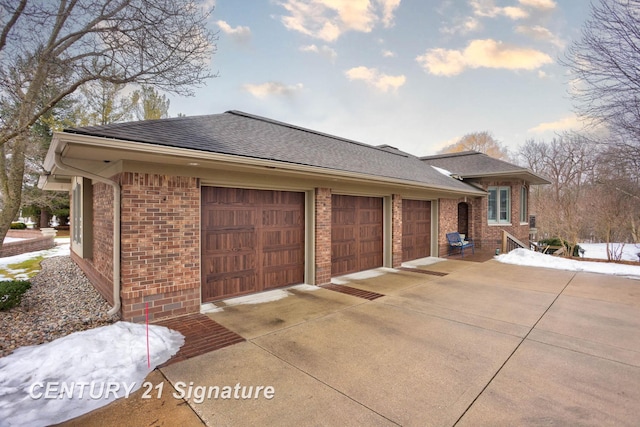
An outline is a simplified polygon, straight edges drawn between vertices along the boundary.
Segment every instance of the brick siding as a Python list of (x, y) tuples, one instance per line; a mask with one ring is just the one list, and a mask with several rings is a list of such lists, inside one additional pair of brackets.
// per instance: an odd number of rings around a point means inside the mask
[(28, 240), (3, 243), (0, 249), (0, 257), (8, 257), (30, 252), (44, 250), (53, 248), (55, 244), (53, 236), (45, 236), (38, 230), (9, 230), (7, 233), (7, 237), (19, 238)]
[(446, 233), (458, 231), (458, 204), (466, 201), (469, 211), (469, 235), (474, 241), (476, 248), (492, 250), (501, 246), (503, 229), (525, 243), (529, 240), (529, 223), (520, 225), (520, 190), (523, 184), (516, 182), (491, 181), (479, 183), (485, 191), (491, 186), (507, 186), (511, 188), (511, 220), (510, 225), (488, 225), (488, 197), (452, 199), (439, 199), (439, 256), (446, 256), (449, 248), (446, 238)]
[(125, 172), (121, 175), (122, 195), (121, 253), (122, 313), (123, 320), (140, 321), (144, 320), (144, 303), (149, 303), (149, 317), (151, 321), (200, 311), (200, 190), (197, 178)]
[(332, 203), (331, 190), (326, 188), (316, 188), (315, 193), (315, 285), (328, 284), (331, 280), (331, 227)]
[(402, 235), (403, 231), (402, 216), (402, 196), (395, 194), (392, 197), (392, 268), (400, 267), (403, 261)]
[(93, 187), (93, 246), (91, 258), (91, 263), (97, 271), (106, 281), (110, 283), (108, 292), (112, 293), (111, 288), (113, 280), (113, 246), (114, 242), (113, 229), (113, 214), (114, 190), (111, 186), (104, 183), (96, 183)]

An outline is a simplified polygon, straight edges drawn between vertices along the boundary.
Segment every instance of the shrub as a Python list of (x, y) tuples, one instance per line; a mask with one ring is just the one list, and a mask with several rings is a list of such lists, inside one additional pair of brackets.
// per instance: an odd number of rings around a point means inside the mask
[(5, 311), (16, 306), (20, 303), (23, 294), (31, 287), (30, 281), (16, 280), (11, 281), (0, 281), (0, 311)]
[(21, 222), (12, 222), (10, 228), (13, 229), (19, 230), (23, 230), (27, 228), (27, 226), (25, 223)]
[[(555, 237), (556, 238), (550, 238), (544, 239), (539, 241), (539, 244), (543, 245), (558, 246), (564, 246), (568, 252), (570, 247), (570, 243), (566, 240)], [(573, 256), (578, 258), (579, 254), (580, 247), (577, 243), (573, 249)]]

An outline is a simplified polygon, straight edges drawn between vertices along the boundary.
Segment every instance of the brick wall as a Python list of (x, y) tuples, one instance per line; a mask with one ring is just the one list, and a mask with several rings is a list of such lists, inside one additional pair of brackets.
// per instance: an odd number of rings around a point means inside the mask
[(529, 240), (529, 224), (520, 225), (520, 191), (522, 184), (518, 182), (491, 181), (479, 183), (485, 191), (490, 186), (507, 186), (511, 188), (511, 218), (510, 225), (488, 225), (488, 197), (452, 199), (439, 199), (439, 256), (446, 256), (448, 252), (448, 243), (446, 239), (446, 233), (458, 231), (458, 204), (465, 201), (468, 205), (469, 213), (469, 235), (474, 241), (476, 248), (492, 250), (501, 247), (502, 231), (505, 230), (525, 243)]
[(438, 256), (447, 256), (449, 246), (446, 237), (446, 233), (458, 231), (458, 207), (459, 199), (439, 199), (438, 224), (438, 238), (439, 252)]
[[(109, 304), (114, 305), (113, 294), (113, 189), (110, 185), (102, 183), (93, 184), (92, 200), (93, 218), (92, 224), (93, 236), (91, 254), (84, 254), (84, 259), (71, 251), (71, 257), (77, 265), (81, 268), (95, 288)], [(71, 192), (70, 197), (72, 205), (74, 201)], [(71, 238), (73, 238), (73, 227), (71, 227)], [(118, 176), (110, 178), (118, 180)]]
[(122, 278), (122, 316), (124, 320), (139, 322), (145, 319), (144, 305), (149, 302), (149, 320), (155, 320), (199, 311), (200, 301), (200, 192), (198, 178), (181, 177), (127, 172), (121, 175), (122, 195), (122, 222), (121, 226), (122, 244), (121, 272)]
[(0, 249), (0, 257), (8, 257), (30, 252), (44, 250), (55, 247), (54, 236), (45, 236), (38, 230), (9, 230), (7, 233), (7, 237), (21, 238), (29, 240), (18, 241), (3, 243)]
[(402, 196), (395, 194), (392, 197), (392, 268), (400, 267), (403, 261), (402, 259), (403, 255), (402, 240), (403, 227), (402, 220)]
[(332, 205), (331, 190), (327, 188), (316, 188), (315, 193), (315, 284), (318, 285), (329, 283), (331, 279), (331, 225)]
[(102, 183), (96, 183), (93, 187), (93, 247), (91, 257), (87, 262), (92, 266), (95, 271), (90, 271), (87, 269), (83, 269), (92, 280), (95, 288), (113, 305), (113, 298), (113, 215), (114, 189), (109, 185)]

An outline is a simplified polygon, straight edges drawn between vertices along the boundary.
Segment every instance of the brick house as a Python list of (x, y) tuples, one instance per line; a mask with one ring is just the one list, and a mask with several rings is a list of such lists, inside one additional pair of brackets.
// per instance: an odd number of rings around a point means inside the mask
[[(71, 192), (71, 256), (124, 320), (143, 322), (146, 303), (152, 320), (198, 312), (202, 303), (300, 283), (322, 285), (336, 276), (382, 266), (397, 267), (404, 261), (446, 253), (445, 233), (458, 229), (460, 203), (467, 203), (468, 235), (490, 241), (494, 228), (481, 223), (487, 219), (487, 195), (500, 198), (506, 185), (517, 195), (516, 188), (542, 182), (523, 172), (506, 174), (498, 167), (492, 176), (460, 178), (441, 173), (428, 163), (445, 158), (434, 157), (421, 159), (386, 145), (376, 147), (237, 111), (222, 114), (125, 123), (73, 129), (55, 133), (44, 166), (49, 173), (40, 180), (41, 189)], [(517, 235), (525, 235), (528, 225), (516, 223)], [(496, 205), (500, 213), (504, 203), (501, 198)], [(517, 206), (511, 208), (511, 214), (519, 216)]]
[[(528, 242), (530, 234), (529, 186), (551, 184), (548, 180), (525, 168), (473, 151), (463, 152), (421, 157), (422, 161), (429, 165), (438, 167), (469, 184), (486, 191), (486, 196), (473, 198), (465, 197), (454, 200), (450, 199), (442, 200), (440, 206), (441, 212), (447, 211), (440, 225), (445, 232), (456, 231), (466, 234), (474, 240), (476, 247), (485, 248), (499, 248), (503, 229), (523, 242)], [(446, 254), (446, 236), (444, 232), (440, 237), (440, 255)]]

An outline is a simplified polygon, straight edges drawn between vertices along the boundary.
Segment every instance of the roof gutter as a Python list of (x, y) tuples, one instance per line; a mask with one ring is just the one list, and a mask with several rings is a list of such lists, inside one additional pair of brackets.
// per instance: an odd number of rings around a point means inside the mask
[(120, 253), (121, 239), (120, 234), (121, 212), (121, 190), (120, 185), (116, 182), (84, 170), (79, 169), (68, 165), (63, 162), (61, 153), (55, 152), (54, 164), (58, 169), (100, 182), (112, 186), (114, 192), (113, 229), (113, 295), (114, 305), (108, 312), (109, 316), (119, 313), (121, 307), (120, 294)]
[[(121, 140), (114, 138), (63, 132), (55, 132), (53, 140), (65, 144), (78, 144), (96, 146), (103, 148), (143, 153), (187, 159), (196, 158), (202, 161), (219, 161), (246, 166), (267, 168), (306, 174), (322, 175), (332, 177), (381, 182), (381, 183), (402, 185), (419, 189), (438, 191), (459, 195), (477, 196), (486, 194), (485, 190), (478, 191), (474, 188), (464, 189), (451, 188), (444, 185), (429, 184), (398, 178), (371, 175), (359, 172), (353, 172), (317, 166), (292, 163), (268, 159), (202, 151), (134, 141)], [(45, 168), (48, 167), (49, 155), (45, 161)]]

